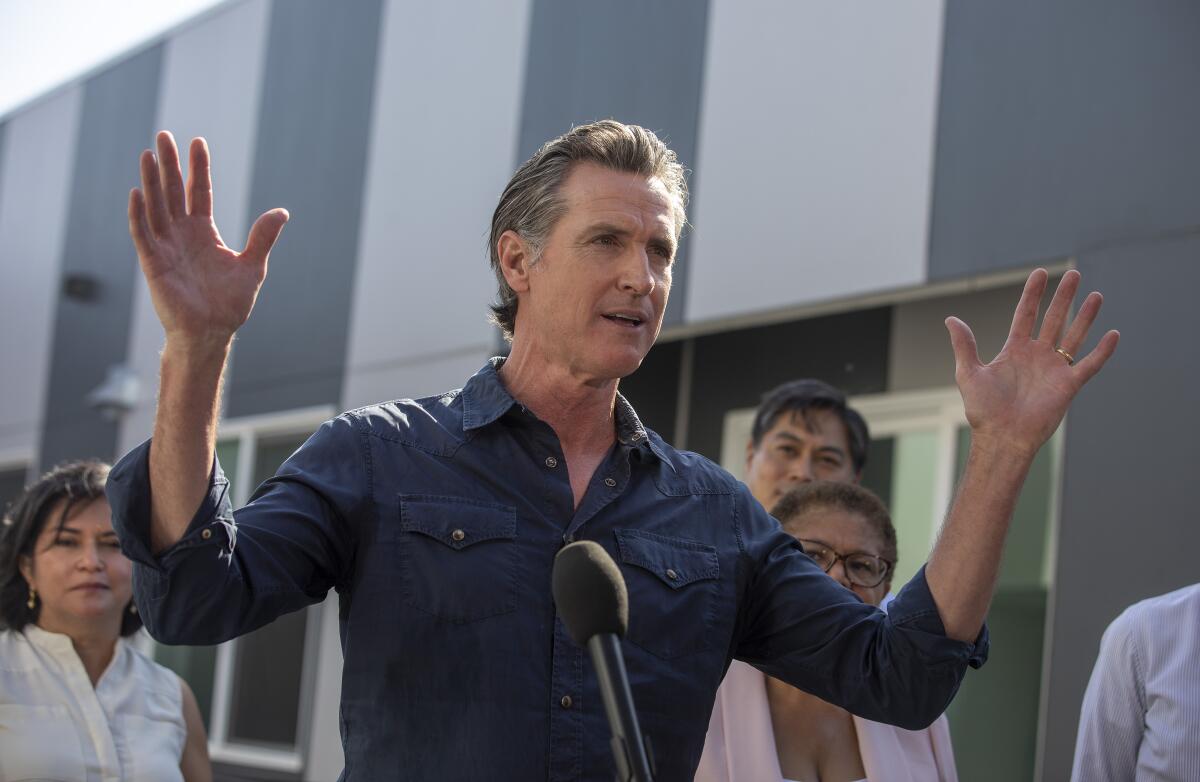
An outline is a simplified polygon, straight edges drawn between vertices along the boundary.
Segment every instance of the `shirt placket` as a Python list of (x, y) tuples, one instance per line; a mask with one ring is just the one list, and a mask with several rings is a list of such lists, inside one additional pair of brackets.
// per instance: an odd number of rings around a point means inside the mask
[[(100, 779), (104, 782), (120, 782), (122, 776), (119, 758), (107, 715), (100, 701), (98, 688), (104, 685), (103, 679), (98, 683), (98, 687), (94, 688), (81, 661), (76, 655), (72, 654), (61, 660), (69, 687), (74, 695), (84, 721), (88, 736), (92, 743), (99, 767)], [(114, 657), (122, 652), (119, 643)]]
[[(581, 779), (583, 772), (584, 713), (587, 708), (600, 712), (602, 705), (586, 703), (583, 696), (584, 658), (586, 653), (570, 638), (563, 621), (555, 614), (552, 659), (549, 750), (549, 779), (556, 782)], [(629, 475), (628, 452), (620, 444), (599, 467), (591, 480), (583, 502), (570, 518), (563, 535), (563, 545), (574, 542), (578, 530), (620, 495), (627, 484)], [(547, 510), (557, 516), (561, 511), (561, 500), (547, 491)], [(547, 456), (546, 467), (557, 470), (562, 461), (556, 448), (555, 455)], [(568, 498), (573, 500), (568, 481)], [(547, 482), (557, 487), (558, 482)]]

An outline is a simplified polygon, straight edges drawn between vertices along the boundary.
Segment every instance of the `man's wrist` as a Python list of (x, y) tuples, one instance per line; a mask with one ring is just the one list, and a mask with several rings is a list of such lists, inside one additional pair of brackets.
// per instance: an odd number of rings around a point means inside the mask
[(972, 430), (969, 454), (969, 460), (995, 466), (1006, 465), (1022, 469), (1028, 469), (1042, 445), (1024, 442), (1008, 433), (991, 433)]
[(167, 335), (162, 353), (163, 363), (169, 362), (190, 368), (223, 367), (231, 349), (234, 334), (213, 333), (202, 335)]

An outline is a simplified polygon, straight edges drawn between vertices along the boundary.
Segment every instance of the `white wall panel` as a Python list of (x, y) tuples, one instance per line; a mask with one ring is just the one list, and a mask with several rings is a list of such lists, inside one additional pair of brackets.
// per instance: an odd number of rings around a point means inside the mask
[[(484, 357), (495, 342), (494, 330), (487, 323), (487, 306), (494, 295), (494, 281), (487, 262), (487, 232), (496, 202), (514, 167), (529, 12), (528, 0), (473, 0), (460, 3), (389, 3), (385, 6), (357, 274), (348, 344), (349, 358), (343, 393), (344, 406), (400, 396), (416, 396), (430, 385), (412, 379), (412, 359), (463, 353)], [(461, 385), (465, 375), (449, 385)]]
[[(208, 142), (212, 158), (215, 221), (226, 243), (239, 251), (244, 244), (250, 221), (247, 213), (269, 6), (269, 0), (246, 0), (183, 29), (165, 43), (157, 128), (171, 130), (180, 146), (186, 177), (187, 147), (192, 137), (203, 136)], [(138, 375), (142, 392), (138, 407), (123, 420), (117, 451), (123, 453), (150, 435), (153, 423), (163, 331), (152, 306), (145, 282), (140, 279), (135, 299), (127, 363)], [(129, 166), (136, 170), (137, 160), (130, 160)], [(148, 147), (153, 147), (153, 138), (145, 140)]]
[(37, 445), (40, 441), (62, 255), (83, 91), (76, 85), (9, 118), (0, 171), (0, 364), (0, 461), (36, 459)]
[(712, 0), (698, 148), (693, 242), (685, 318), (694, 322), (917, 283), (924, 280), (943, 10), (942, 0), (871, 3), (854, 0)]

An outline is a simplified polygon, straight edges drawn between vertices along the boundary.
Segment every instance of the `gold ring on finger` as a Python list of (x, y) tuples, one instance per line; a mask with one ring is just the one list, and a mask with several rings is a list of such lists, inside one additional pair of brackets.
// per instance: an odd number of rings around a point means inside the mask
[(1060, 346), (1055, 348), (1055, 351), (1064, 357), (1070, 367), (1075, 363), (1075, 358), (1068, 352)]

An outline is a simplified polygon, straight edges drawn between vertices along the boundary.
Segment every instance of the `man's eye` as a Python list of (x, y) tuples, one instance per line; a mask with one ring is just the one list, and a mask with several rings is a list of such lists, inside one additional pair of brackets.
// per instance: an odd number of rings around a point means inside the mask
[(793, 457), (797, 454), (797, 450), (794, 446), (785, 445), (783, 446), (779, 446), (777, 450), (782, 455), (789, 457)]

